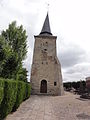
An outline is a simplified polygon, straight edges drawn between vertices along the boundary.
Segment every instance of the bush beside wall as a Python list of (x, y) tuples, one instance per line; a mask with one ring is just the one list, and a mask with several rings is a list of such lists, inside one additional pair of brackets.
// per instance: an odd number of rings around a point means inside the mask
[(0, 105), (2, 101), (4, 96), (4, 82), (1, 78), (0, 81)]
[(27, 100), (30, 96), (31, 92), (31, 88), (30, 83), (26, 83), (26, 98)]
[(4, 88), (4, 79), (2, 78), (0, 78), (0, 87)]
[(16, 101), (17, 91), (17, 82), (13, 80), (5, 80), (5, 81), (4, 85), (5, 83), (4, 88), (4, 97), (0, 107), (1, 110), (0, 115), (1, 113), (1, 118), (3, 118), (9, 114), (7, 113), (10, 113), (11, 112), (14, 105)]
[(4, 94), (3, 90), (4, 92), (3, 88), (0, 88), (0, 105), (3, 99)]
[(30, 88), (31, 88), (29, 83), (21, 82), (23, 81), (10, 80), (6, 79), (8, 80), (3, 79), (2, 81), (0, 78), (0, 103), (1, 101), (0, 106), (0, 120), (1, 120), (7, 116), (11, 111), (15, 111), (19, 106), (22, 102), (24, 100), (30, 97), (30, 90), (31, 92)]
[(25, 90), (26, 85), (25, 87), (26, 84), (23, 82), (19, 81), (18, 84), (17, 97), (13, 110), (14, 111), (17, 109), (24, 99), (26, 91)]

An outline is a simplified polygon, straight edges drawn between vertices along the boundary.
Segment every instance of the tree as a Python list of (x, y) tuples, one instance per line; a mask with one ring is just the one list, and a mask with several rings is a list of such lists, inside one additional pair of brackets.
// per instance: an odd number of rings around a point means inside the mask
[(3, 60), (4, 60), (6, 55), (5, 54), (5, 45), (4, 40), (0, 35), (0, 75), (1, 75), (3, 67)]
[[(0, 56), (1, 54), (2, 58), (0, 58), (2, 62), (1, 67), (2, 65), (0, 72), (1, 70), (0, 76), (3, 77), (8, 78), (12, 78), (17, 79), (18, 77), (19, 71), (23, 71), (24, 70), (22, 66), (22, 63), (25, 58), (27, 51), (27, 46), (26, 41), (27, 43), (26, 38), (27, 40), (26, 30), (24, 30), (22, 24), (21, 26), (17, 26), (15, 21), (10, 24), (9, 25), (8, 29), (7, 29), (4, 31), (2, 31), (0, 41), (1, 43), (0, 46), (1, 44), (0, 49)], [(3, 42), (1, 42), (2, 39)], [(25, 76), (26, 78), (26, 75)]]
[(5, 64), (5, 62), (6, 62), (8, 57), (10, 54), (10, 48), (4, 38), (4, 36), (3, 38), (0, 34), (0, 76), (4, 77), (2, 76), (2, 72), (4, 68), (3, 68)]
[(19, 68), (17, 79), (19, 80), (23, 80), (21, 81), (27, 82), (27, 72), (26, 68), (22, 68), (22, 66), (20, 70)]
[(23, 30), (23, 26), (22, 25), (17, 27), (16, 24), (15, 20), (14, 23), (13, 21), (10, 25), (9, 23), (9, 28), (2, 32), (2, 36), (3, 36), (10, 46), (10, 48), (11, 48), (13, 52), (17, 53), (18, 61), (20, 62), (25, 59), (25, 58), (27, 51), (27, 47), (25, 46), (27, 46), (26, 42), (27, 36), (26, 37), (26, 32), (27, 31)]
[(87, 80), (86, 82), (86, 86), (89, 96), (90, 94), (90, 80)]

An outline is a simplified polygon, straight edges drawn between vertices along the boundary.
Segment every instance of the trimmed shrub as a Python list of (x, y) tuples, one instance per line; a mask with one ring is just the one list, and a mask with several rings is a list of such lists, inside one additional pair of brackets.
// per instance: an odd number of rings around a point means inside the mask
[(13, 108), (13, 111), (15, 111), (19, 106), (25, 98), (25, 96), (26, 88), (25, 90), (26, 86), (25, 85), (26, 83), (19, 81), (18, 80), (18, 85), (17, 96), (15, 104)]
[(0, 87), (4, 88), (4, 79), (0, 78)]
[(0, 88), (0, 105), (3, 99), (4, 94), (3, 90), (4, 92), (3, 88)]
[(30, 83), (27, 83), (20, 81), (11, 80), (7, 79), (1, 79), (0, 77), (0, 120), (3, 120), (11, 111), (15, 111), (23, 101), (30, 97), (31, 88)]
[(30, 83), (25, 83), (26, 86), (25, 87), (26, 90), (25, 91), (24, 100), (28, 99), (30, 97), (31, 91), (31, 87)]
[(14, 105), (16, 101), (17, 91), (17, 82), (13, 80), (5, 80), (4, 91), (4, 97), (0, 107), (0, 118), (3, 119), (6, 115), (7, 117), (8, 113), (10, 113), (11, 112)]
[(30, 96), (31, 92), (31, 87), (30, 83), (26, 83), (26, 98), (27, 100)]
[(4, 79), (1, 79), (0, 77), (0, 105), (2, 101), (4, 96)]

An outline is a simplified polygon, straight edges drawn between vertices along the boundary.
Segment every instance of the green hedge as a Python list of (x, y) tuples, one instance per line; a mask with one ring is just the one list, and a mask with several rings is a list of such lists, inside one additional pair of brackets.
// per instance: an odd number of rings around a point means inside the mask
[(4, 88), (4, 97), (0, 107), (1, 110), (0, 115), (1, 113), (1, 118), (3, 118), (9, 114), (7, 113), (10, 113), (11, 112), (14, 105), (16, 101), (17, 91), (17, 82), (13, 80), (5, 80), (5, 81), (4, 85), (5, 83)]
[(27, 100), (30, 96), (31, 92), (31, 88), (30, 83), (26, 83), (26, 98)]
[(0, 105), (3, 99), (4, 93), (3, 91), (5, 90), (2, 88), (0, 88)]
[(4, 88), (4, 79), (0, 78), (0, 87)]
[(0, 105), (2, 101), (4, 96), (4, 82), (1, 78), (0, 81)]
[(8, 115), (11, 111), (15, 111), (19, 106), (22, 102), (23, 101), (28, 98), (30, 97), (30, 91), (31, 87), (29, 83), (21, 82), (23, 81), (8, 80), (9, 79), (5, 80), (3, 79), (2, 81), (0, 78), (0, 103), (1, 101), (0, 110), (0, 120), (1, 120)]
[(13, 108), (13, 111), (15, 111), (19, 106), (25, 98), (25, 93), (26, 93), (25, 89), (26, 85), (25, 87), (26, 84), (23, 82), (19, 81), (18, 84), (17, 97), (15, 104)]

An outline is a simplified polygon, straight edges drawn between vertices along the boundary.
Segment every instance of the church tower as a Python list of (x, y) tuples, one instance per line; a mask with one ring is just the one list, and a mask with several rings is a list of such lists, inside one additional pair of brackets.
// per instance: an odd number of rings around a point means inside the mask
[(37, 94), (54, 95), (63, 95), (63, 85), (62, 81), (61, 66), (59, 61), (57, 57), (56, 46), (56, 41), (57, 37), (52, 35), (50, 28), (49, 19), (48, 12), (45, 20), (40, 34), (36, 36), (34, 36), (35, 38), (34, 51), (33, 55), (33, 59), (31, 73), (31, 93), (33, 94)]

